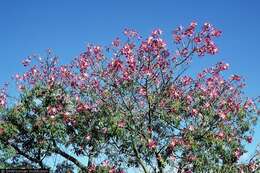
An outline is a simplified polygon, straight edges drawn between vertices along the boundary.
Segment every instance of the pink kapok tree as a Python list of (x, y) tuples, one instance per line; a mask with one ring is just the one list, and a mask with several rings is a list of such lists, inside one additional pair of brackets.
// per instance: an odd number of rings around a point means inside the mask
[(1, 118), (0, 127), (0, 167), (16, 167), (50, 168), (48, 157), (61, 156), (65, 162), (57, 166), (56, 172), (62, 172), (64, 167), (83, 172), (125, 172), (134, 167), (142, 172), (178, 172), (178, 173), (227, 171), (236, 172), (253, 172), (259, 170), (259, 161), (256, 153), (248, 163), (240, 163), (239, 159), (246, 152), (245, 145), (252, 142), (253, 125), (257, 123), (257, 99), (247, 98), (242, 92), (245, 85), (242, 77), (235, 75), (226, 78), (221, 74), (229, 68), (229, 64), (221, 62), (212, 67), (203, 70), (193, 78), (185, 73), (191, 66), (193, 60), (204, 61), (193, 56), (203, 56), (214, 55), (219, 51), (214, 41), (222, 32), (207, 22), (199, 29), (196, 22), (192, 22), (187, 28), (179, 27), (173, 31), (172, 36), (176, 47), (175, 51), (170, 50), (162, 37), (162, 31), (158, 29), (154, 30), (148, 38), (144, 39), (134, 30), (125, 29), (126, 40), (116, 38), (111, 45), (104, 47), (91, 44), (87, 46), (86, 51), (82, 53), (69, 64), (59, 65), (55, 56), (50, 51), (45, 59), (35, 56), (31, 56), (22, 62), (27, 69), (26, 73), (14, 75), (19, 92), (15, 102), (7, 104), (8, 96), (5, 88), (0, 93)]

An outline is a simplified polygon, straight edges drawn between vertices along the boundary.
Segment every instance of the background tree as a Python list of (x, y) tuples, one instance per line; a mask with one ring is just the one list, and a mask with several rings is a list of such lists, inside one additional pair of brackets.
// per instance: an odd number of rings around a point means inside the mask
[[(207, 22), (198, 30), (197, 23), (192, 22), (187, 28), (179, 27), (171, 33), (176, 47), (175, 51), (168, 49), (166, 43), (161, 37), (162, 31), (158, 29), (154, 30), (147, 39), (143, 39), (135, 30), (125, 29), (126, 40), (115, 39), (107, 48), (91, 44), (87, 46), (86, 51), (82, 53), (68, 65), (58, 65), (57, 58), (49, 51), (45, 59), (33, 55), (22, 62), (28, 70), (23, 74), (18, 74), (14, 77), (19, 90), (19, 95), (14, 102), (7, 103), (7, 86), (3, 89), (0, 95), (1, 114), (0, 135), (0, 147), (2, 167), (20, 166), (49, 168), (48, 158), (58, 155), (68, 162), (63, 162), (70, 169), (72, 163), (80, 172), (125, 172), (128, 168), (137, 167), (142, 172), (206, 172), (223, 171), (228, 172), (248, 171), (253, 172), (259, 170), (259, 161), (256, 154), (246, 165), (239, 164), (239, 159), (245, 152), (245, 145), (252, 142), (253, 125), (257, 123), (257, 99), (246, 98), (242, 91), (245, 84), (243, 78), (237, 75), (226, 78), (221, 74), (230, 67), (227, 63), (221, 62), (195, 75), (190, 76), (185, 73), (190, 66), (194, 56), (214, 55), (218, 52), (218, 48), (214, 42), (214, 38), (219, 37), (222, 33)], [(58, 165), (57, 171), (62, 171)]]

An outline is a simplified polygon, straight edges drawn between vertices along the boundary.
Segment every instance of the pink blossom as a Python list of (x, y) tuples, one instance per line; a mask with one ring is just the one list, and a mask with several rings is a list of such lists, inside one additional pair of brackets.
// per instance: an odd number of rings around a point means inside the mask
[(24, 60), (23, 59), (22, 63), (25, 67), (29, 65), (31, 61), (31, 58), (28, 58)]
[(5, 107), (6, 103), (6, 95), (3, 93), (1, 93), (0, 96), (0, 108), (1, 108)]
[(152, 130), (153, 131), (151, 127), (150, 126), (147, 130), (149, 134), (152, 134)]
[(105, 135), (108, 131), (108, 128), (104, 127), (103, 129), (102, 127), (102, 131)]
[(170, 143), (169, 146), (169, 147), (173, 148), (177, 145), (183, 144), (183, 141), (181, 139), (177, 138), (173, 138)]
[(140, 88), (139, 90), (139, 94), (143, 96), (146, 96), (147, 94), (147, 92), (145, 88)]
[(88, 172), (90, 173), (94, 173), (96, 170), (96, 165), (95, 164), (91, 164), (88, 168)]
[(157, 142), (155, 140), (151, 139), (148, 140), (148, 145), (147, 145), (149, 149), (155, 149), (157, 145)]
[(258, 167), (256, 163), (252, 162), (250, 163), (249, 163), (248, 167), (249, 165), (249, 170), (253, 172), (254, 170), (255, 172)]
[(253, 139), (253, 137), (252, 136), (248, 136), (246, 140), (247, 140), (248, 143), (252, 143)]
[(124, 128), (126, 126), (126, 122), (123, 120), (122, 120), (118, 122), (118, 127), (120, 128)]
[(198, 115), (198, 110), (196, 109), (192, 109), (191, 112), (192, 117), (193, 116)]
[(89, 65), (88, 61), (87, 63), (87, 59), (84, 55), (80, 57), (79, 61), (79, 65), (81, 70), (85, 70)]
[(203, 31), (203, 32), (208, 31), (212, 28), (212, 25), (211, 24), (206, 22), (205, 24), (204, 22)]
[(192, 99), (191, 95), (187, 95), (187, 97), (186, 98), (188, 103), (191, 103), (193, 101), (193, 97)]
[(242, 150), (241, 152), (240, 148), (236, 148), (236, 151), (235, 149), (234, 153), (235, 156), (238, 160), (242, 154)]
[(157, 37), (162, 34), (162, 30), (160, 29), (156, 29), (152, 31), (152, 35), (153, 37)]
[(224, 112), (220, 111), (218, 114), (220, 118), (223, 118), (221, 119), (225, 120), (227, 116)]
[(225, 135), (223, 131), (221, 131), (217, 134), (220, 139), (223, 139)]
[(187, 171), (184, 172), (186, 173), (192, 173), (192, 171), (191, 170), (187, 170)]
[(214, 29), (211, 31), (211, 35), (215, 37), (219, 37), (220, 36), (222, 32), (220, 30)]
[(113, 46), (118, 47), (120, 44), (120, 39), (118, 38), (116, 38), (112, 43)]
[(184, 86), (191, 84), (192, 80), (192, 78), (188, 76), (184, 76), (184, 78), (183, 76), (181, 80), (183, 84), (184, 85), (186, 85)]
[(109, 170), (109, 173), (116, 173), (116, 169), (117, 168), (113, 167)]
[(121, 53), (128, 57), (129, 56), (133, 55), (132, 54), (132, 51), (133, 45), (127, 44), (122, 48), (121, 52), (123, 52)]
[(207, 109), (211, 106), (210, 105), (207, 101), (204, 105), (204, 108)]
[(132, 29), (128, 29), (128, 28), (124, 30), (124, 34), (129, 38), (131, 38), (135, 37), (140, 38), (140, 37), (137, 31), (136, 31)]
[(244, 109), (247, 109), (254, 104), (254, 103), (252, 99), (248, 99), (244, 105)]
[(229, 65), (230, 64), (221, 62), (216, 65), (219, 67), (217, 67), (220, 71), (227, 70), (229, 67)]
[(189, 155), (187, 158), (187, 160), (191, 162), (196, 160), (197, 158), (197, 157), (193, 155)]
[(196, 44), (198, 44), (202, 42), (202, 38), (200, 37), (196, 37), (193, 39)]
[(61, 77), (64, 78), (66, 78), (70, 76), (70, 73), (66, 67), (62, 66), (60, 69), (61, 73)]
[(232, 75), (231, 78), (231, 80), (236, 81), (240, 81), (241, 79), (241, 77), (237, 75)]
[(105, 167), (109, 167), (109, 161), (108, 160), (104, 160), (102, 163), (103, 166)]
[(85, 137), (85, 138), (87, 141), (91, 140), (92, 137), (91, 134), (87, 134)]
[(194, 126), (193, 125), (189, 125), (188, 128), (189, 131), (194, 131)]
[(176, 43), (180, 43), (181, 39), (182, 41), (182, 36), (180, 35), (174, 34), (173, 36)]
[(49, 115), (53, 115), (57, 114), (57, 108), (52, 106), (48, 106), (47, 109), (47, 111)]
[(123, 63), (121, 60), (117, 59), (115, 60), (113, 60), (111, 64), (111, 70), (113, 71), (117, 71), (122, 70), (123, 66), (122, 62)]
[(101, 48), (100, 46), (93, 46), (93, 50), (92, 48), (94, 54), (97, 59), (97, 60), (101, 60), (102, 57)]

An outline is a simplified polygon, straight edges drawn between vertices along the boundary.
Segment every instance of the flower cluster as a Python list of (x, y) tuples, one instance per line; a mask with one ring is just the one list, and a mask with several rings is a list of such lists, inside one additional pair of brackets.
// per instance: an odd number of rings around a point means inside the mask
[(189, 55), (190, 51), (192, 52), (196, 52), (199, 56), (203, 56), (206, 54), (215, 54), (219, 51), (216, 45), (213, 40), (214, 37), (218, 37), (221, 35), (221, 31), (220, 31), (212, 26), (211, 24), (207, 23), (204, 24), (200, 32), (196, 33), (197, 23), (195, 22), (191, 22), (190, 26), (186, 28), (180, 27), (173, 31), (173, 37), (176, 43), (179, 44), (183, 43), (188, 42), (187, 46), (182, 49), (179, 51), (179, 55), (183, 57), (187, 57)]

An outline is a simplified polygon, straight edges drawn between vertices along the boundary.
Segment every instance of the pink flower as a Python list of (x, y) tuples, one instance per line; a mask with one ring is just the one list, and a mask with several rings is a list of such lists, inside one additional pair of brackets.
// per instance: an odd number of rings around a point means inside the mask
[(172, 161), (175, 161), (176, 159), (176, 157), (172, 155), (168, 158)]
[(179, 138), (173, 138), (170, 143), (169, 146), (169, 147), (173, 148), (177, 145), (182, 145), (183, 144), (183, 140)]
[(226, 119), (227, 115), (223, 112), (222, 111), (218, 113), (219, 117), (223, 119), (224, 121)]
[(22, 63), (25, 67), (29, 65), (31, 61), (31, 58), (28, 58), (24, 60), (23, 59)]
[(91, 110), (91, 107), (87, 104), (80, 103), (77, 105), (77, 109), (76, 107), (77, 112), (83, 112), (87, 110)]
[(25, 90), (25, 86), (23, 85), (18, 85), (18, 90), (20, 91), (24, 91)]
[(88, 168), (88, 172), (90, 173), (94, 173), (96, 170), (96, 165), (95, 164), (91, 164)]
[(211, 24), (206, 22), (205, 24), (204, 22), (203, 31), (203, 32), (208, 31), (212, 28), (212, 25)]
[(192, 173), (192, 171), (191, 170), (187, 170), (187, 171), (184, 172), (186, 173)]
[(139, 94), (143, 96), (146, 96), (147, 94), (147, 92), (145, 88), (140, 88), (139, 90)]
[(211, 106), (210, 105), (207, 101), (204, 105), (204, 108), (207, 109)]
[(61, 77), (64, 78), (66, 78), (70, 76), (70, 73), (66, 67), (62, 66), (60, 69), (61, 73)]
[(180, 35), (174, 34), (173, 36), (176, 43), (180, 43), (181, 39), (182, 41), (182, 36)]
[(151, 139), (148, 140), (148, 145), (147, 145), (149, 149), (155, 149), (157, 145), (157, 142), (155, 140)]
[(116, 173), (116, 168), (114, 167), (110, 169), (109, 172), (110, 173)]
[(104, 160), (102, 163), (103, 166), (105, 167), (109, 167), (109, 161), (108, 160)]
[(240, 81), (241, 79), (241, 77), (237, 75), (232, 75), (231, 78), (231, 80), (236, 81)]
[(195, 28), (197, 26), (197, 22), (193, 21), (190, 23), (190, 27)]
[(242, 154), (241, 150), (238, 148), (237, 148), (234, 153), (235, 156), (238, 160)]
[(108, 131), (108, 128), (104, 127), (103, 129), (102, 127), (102, 131), (105, 135)]
[(223, 139), (225, 135), (223, 131), (221, 131), (218, 133), (218, 137), (221, 139)]
[(194, 131), (194, 126), (193, 125), (189, 125), (188, 128), (189, 131)]
[(111, 67), (112, 71), (117, 71), (122, 70), (123, 66), (122, 62), (123, 63), (121, 60), (117, 59), (113, 61), (112, 60)]
[(207, 50), (208, 53), (213, 55), (217, 53), (218, 52), (218, 48), (213, 42), (209, 42), (209, 44), (208, 42), (206, 46)]
[(214, 90), (211, 90), (209, 94), (210, 98), (217, 98), (219, 94), (218, 95), (218, 91), (216, 89), (212, 89)]
[(244, 105), (244, 109), (247, 109), (254, 104), (254, 103), (252, 99), (248, 99)]
[(89, 65), (88, 61), (87, 63), (87, 59), (84, 55), (80, 57), (79, 61), (79, 65), (81, 70), (85, 70)]
[(162, 34), (162, 30), (160, 29), (155, 29), (154, 31), (153, 29), (152, 35), (153, 37), (157, 37)]
[(170, 144), (170, 148), (171, 146), (172, 148), (176, 146), (178, 144), (176, 139), (172, 139)]
[(189, 50), (187, 48), (183, 48), (183, 49), (179, 51), (179, 54), (183, 57), (187, 57), (188, 53), (189, 55)]
[(128, 44), (126, 44), (122, 49), (121, 51), (123, 55), (127, 56), (127, 57), (132, 55), (132, 45)]
[(113, 46), (118, 47), (120, 44), (120, 39), (118, 38), (116, 38), (112, 43)]
[(188, 103), (191, 103), (193, 100), (193, 98), (189, 95), (188, 94), (186, 98)]
[(253, 172), (254, 171), (256, 171), (257, 167), (258, 167), (256, 163), (252, 162), (250, 164), (249, 162), (248, 168), (249, 166), (249, 170)]
[(1, 108), (5, 107), (6, 103), (6, 100), (5, 96), (0, 96), (0, 106)]
[(138, 33), (139, 32), (134, 31), (136, 30), (130, 29), (128, 29), (128, 28), (124, 30), (124, 34), (129, 38), (135, 37), (139, 38), (140, 37)]
[(126, 81), (130, 81), (131, 79), (131, 78), (128, 71), (125, 71), (123, 74), (123, 79)]
[(215, 37), (219, 37), (220, 36), (222, 32), (220, 30), (214, 29), (211, 31), (211, 35)]
[(153, 131), (151, 127), (150, 126), (147, 130), (149, 134), (152, 134), (152, 130)]
[(91, 140), (91, 137), (93, 137), (89, 134), (88, 133), (85, 137), (85, 138), (87, 141)]
[(57, 108), (56, 107), (48, 106), (47, 109), (48, 114), (53, 116), (53, 115), (57, 114)]
[(187, 158), (187, 160), (191, 162), (196, 160), (197, 158), (197, 157), (193, 155), (189, 155)]
[(198, 114), (198, 110), (196, 109), (192, 109), (191, 111), (191, 115), (194, 116)]
[(98, 60), (101, 60), (102, 55), (101, 51), (101, 47), (99, 46), (93, 46), (93, 49), (92, 49), (95, 56)]
[(221, 62), (217, 64), (217, 68), (221, 71), (226, 70), (229, 68), (229, 65), (230, 64)]
[(184, 86), (191, 84), (192, 80), (192, 78), (188, 76), (185, 76), (181, 78), (181, 80)]
[(193, 39), (196, 44), (198, 44), (202, 42), (202, 41), (201, 37), (196, 37)]
[(253, 137), (252, 136), (248, 136), (247, 138), (247, 142), (250, 143), (252, 143), (253, 139)]
[(120, 128), (124, 128), (126, 126), (126, 122), (123, 120), (122, 120), (118, 122), (118, 127)]

